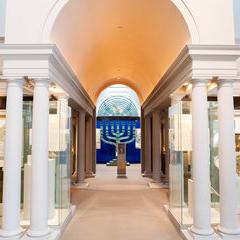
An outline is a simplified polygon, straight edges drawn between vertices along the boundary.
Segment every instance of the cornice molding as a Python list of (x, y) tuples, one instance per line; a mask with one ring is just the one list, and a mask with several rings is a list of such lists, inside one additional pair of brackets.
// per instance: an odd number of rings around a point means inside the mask
[(2, 74), (1, 78), (17, 77), (22, 76), (34, 79), (35, 78), (49, 78), (53, 82), (57, 84), (65, 90), (71, 99), (72, 98), (82, 108), (91, 115), (95, 106), (87, 93), (79, 81), (77, 77), (61, 53), (58, 49), (55, 44), (0, 44), (0, 58), (2, 58)]
[(238, 63), (240, 58), (240, 45), (186, 45), (180, 53), (176, 59), (163, 76), (158, 83), (151, 93), (145, 101), (142, 106), (144, 110), (144, 115), (148, 114), (156, 108), (157, 108), (169, 98), (170, 94), (180, 87), (184, 82), (193, 79), (207, 79), (211, 80), (213, 78), (229, 79), (240, 80), (240, 64)]

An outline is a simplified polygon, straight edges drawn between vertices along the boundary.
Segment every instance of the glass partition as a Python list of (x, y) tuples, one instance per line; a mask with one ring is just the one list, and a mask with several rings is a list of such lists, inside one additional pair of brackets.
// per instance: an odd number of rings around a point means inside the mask
[[(66, 218), (69, 213), (70, 203), (70, 171), (69, 167), (70, 161), (70, 154), (71, 134), (70, 130), (71, 110), (68, 106), (67, 100), (58, 100), (50, 101), (49, 106), (49, 157), (48, 161), (49, 169), (49, 206), (48, 208), (49, 220), (48, 224), (54, 226), (60, 225)], [(21, 226), (28, 226), (30, 223), (30, 208), (31, 172), (31, 152), (32, 112), (32, 101), (24, 101), (23, 106), (23, 110), (24, 142), (23, 147), (22, 170), (22, 179), (21, 204), (22, 208), (21, 215)]]
[[(193, 198), (192, 194), (193, 190), (193, 184), (191, 172), (192, 168), (192, 126), (191, 105), (191, 101), (182, 101), (169, 108), (169, 120), (170, 124), (169, 135), (170, 157), (170, 174), (169, 178), (170, 184), (170, 210), (180, 225), (191, 225), (193, 222), (192, 216), (193, 202)], [(217, 102), (211, 101), (208, 108), (209, 118), (209, 135), (210, 157), (210, 171), (211, 193), (211, 220), (213, 224), (219, 223), (219, 169), (218, 146), (218, 132), (217, 109)], [(236, 111), (235, 112), (235, 122), (236, 120)], [(240, 139), (237, 136), (236, 134), (236, 139)], [(239, 115), (239, 123), (240, 121), (240, 113)], [(238, 151), (238, 144), (236, 149)], [(240, 147), (240, 140), (239, 142), (238, 141)]]
[(170, 191), (170, 209), (172, 213), (180, 224), (191, 224), (192, 220), (191, 216), (192, 214), (192, 192), (191, 169), (192, 143), (191, 134), (192, 136), (191, 127), (192, 118), (191, 113), (191, 102), (180, 102), (173, 106), (169, 110), (169, 121), (170, 125), (169, 134), (170, 161), (169, 171)]
[(4, 157), (4, 151), (5, 133), (6, 116), (6, 112), (5, 109), (1, 109), (0, 112), (0, 203), (2, 203), (3, 185), (3, 175)]

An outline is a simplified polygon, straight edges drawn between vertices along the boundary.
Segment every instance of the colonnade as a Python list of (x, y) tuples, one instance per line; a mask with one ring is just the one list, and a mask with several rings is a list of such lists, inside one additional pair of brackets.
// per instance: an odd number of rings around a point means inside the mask
[[(24, 80), (20, 78), (21, 79), (12, 79), (8, 80), (7, 87), (6, 123), (6, 131), (4, 163), (3, 196), (3, 209), (2, 228), (0, 232), (0, 236), (7, 237), (21, 234), (22, 230), (20, 226), (20, 204), (21, 182), (22, 141), (23, 137), (23, 124), (22, 120), (23, 114), (22, 108), (23, 104), (23, 90)], [(30, 223), (30, 227), (27, 234), (32, 237), (43, 236), (49, 234), (48, 221), (48, 125), (49, 103), (49, 79), (35, 79), (33, 98), (33, 112), (32, 135), (32, 157), (31, 180), (31, 200)]]
[(86, 178), (94, 177), (95, 172), (96, 156), (96, 130), (95, 132), (96, 124), (96, 118), (94, 115), (93, 117), (86, 114), (87, 113), (81, 108), (77, 111), (79, 112), (78, 123), (78, 134), (77, 161), (77, 176), (76, 183), (75, 185), (79, 187), (87, 187), (88, 185), (89, 184), (85, 181), (85, 177)]
[[(209, 124), (208, 111), (208, 89), (209, 81), (205, 79), (192, 79), (192, 90), (191, 94), (192, 100), (192, 169), (193, 191), (193, 224), (189, 231), (194, 239), (215, 239), (215, 232), (211, 224), (211, 197), (210, 174)], [(218, 115), (219, 141), (219, 168), (220, 190), (220, 223), (217, 232), (221, 235), (223, 239), (228, 239), (228, 237), (240, 237), (240, 232), (237, 212), (238, 208), (237, 185), (236, 160), (235, 147), (234, 115), (233, 92), (233, 85), (234, 81), (230, 80), (225, 80), (219, 79), (217, 91)], [(152, 159), (153, 168), (152, 175), (153, 180), (157, 182), (160, 180), (161, 170), (159, 162), (160, 158), (159, 151), (161, 145), (159, 129), (161, 114), (157, 109), (144, 117), (145, 149), (145, 173), (147, 176), (151, 172), (150, 159)], [(153, 137), (151, 142), (150, 130), (152, 130)]]
[[(154, 183), (168, 182), (168, 174), (169, 156), (166, 150), (165, 159), (162, 159), (162, 148), (168, 148), (168, 116), (167, 111), (161, 111), (157, 109), (143, 118), (142, 121), (144, 121), (144, 128), (143, 132), (144, 136), (144, 159), (143, 157), (144, 163), (144, 171), (143, 176), (152, 178)], [(163, 161), (165, 161), (165, 174), (163, 174), (162, 165)], [(165, 140), (164, 144), (161, 139)], [(163, 127), (163, 131), (161, 131), (162, 125)]]
[[(2, 209), (3, 207), (2, 227), (0, 231), (0, 237), (9, 237), (21, 235), (24, 230), (20, 227), (21, 195), (21, 171), (22, 159), (23, 137), (23, 88), (26, 81), (22, 78), (17, 79), (8, 79), (7, 84), (6, 125), (4, 161), (3, 198)], [(48, 164), (48, 155), (49, 147), (48, 143), (49, 133), (49, 79), (33, 79), (34, 88), (33, 92), (32, 141), (31, 174), (31, 185), (30, 190), (31, 194), (30, 201), (30, 226), (27, 232), (28, 237), (40, 237), (47, 236), (51, 231), (48, 226), (49, 181)], [(78, 139), (78, 161), (77, 184), (83, 184), (85, 177), (93, 177), (94, 167), (94, 153), (93, 149), (94, 135), (94, 130), (95, 118), (86, 113), (83, 109), (79, 109), (79, 116)]]
[[(211, 204), (210, 173), (210, 169), (209, 165), (210, 159), (208, 128), (208, 105), (207, 100), (208, 88), (208, 81), (204, 79), (192, 80), (192, 122), (193, 160), (193, 182), (194, 186), (193, 193), (193, 225), (191, 229), (193, 235), (208, 236), (213, 236), (214, 232), (211, 226)], [(233, 91), (233, 81), (220, 79), (218, 85), (218, 92), (217, 96), (218, 104), (218, 116), (219, 138), (219, 168), (220, 190), (220, 224), (218, 229), (224, 238), (228, 236), (239, 235), (240, 233), (238, 226), (237, 205), (237, 189), (235, 143), (234, 118)]]

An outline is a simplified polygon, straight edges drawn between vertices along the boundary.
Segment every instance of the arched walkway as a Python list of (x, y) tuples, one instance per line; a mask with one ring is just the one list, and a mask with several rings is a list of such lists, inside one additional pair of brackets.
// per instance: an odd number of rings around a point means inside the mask
[(87, 189), (82, 190), (76, 189), (72, 189), (72, 196), (73, 202), (77, 207), (76, 213), (63, 235), (62, 240), (76, 240), (80, 239), (89, 240), (103, 239), (106, 240), (147, 240), (145, 239), (158, 240), (160, 239), (165, 240), (170, 239), (179, 240), (181, 239), (179, 234), (168, 218), (163, 206), (166, 204), (168, 191), (167, 189), (150, 189), (147, 184), (151, 179), (141, 177), (139, 173), (140, 169), (140, 165), (133, 165), (127, 168), (128, 179), (116, 179), (116, 167), (105, 167), (105, 165), (98, 165), (96, 178), (89, 180), (91, 186)]

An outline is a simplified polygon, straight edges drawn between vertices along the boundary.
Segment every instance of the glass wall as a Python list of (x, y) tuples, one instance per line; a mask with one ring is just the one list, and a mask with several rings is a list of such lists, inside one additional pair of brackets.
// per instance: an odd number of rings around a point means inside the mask
[(191, 108), (191, 102), (180, 102), (169, 109), (169, 122), (170, 126), (169, 133), (170, 163), (169, 170), (170, 182), (170, 209), (172, 213), (180, 224), (191, 224), (192, 220), (192, 190), (191, 169), (192, 147), (192, 134), (191, 127), (192, 123)]
[[(4, 157), (4, 150), (5, 132), (5, 126), (6, 120), (5, 101), (2, 97), (0, 103), (1, 110), (0, 108), (0, 203), (2, 203), (3, 184), (3, 175)], [(1, 103), (4, 102), (3, 104)]]
[[(49, 167), (49, 206), (48, 210), (49, 218), (49, 225), (57, 226), (63, 223), (69, 213), (70, 205), (70, 171), (69, 167), (70, 161), (70, 155), (71, 133), (70, 129), (71, 114), (71, 110), (68, 106), (68, 102), (64, 99), (50, 101), (49, 108), (49, 157), (48, 161)], [(30, 201), (31, 179), (31, 150), (32, 144), (31, 140), (32, 126), (32, 100), (30, 101), (24, 101), (23, 108), (24, 139), (22, 165), (22, 179), (21, 204), (22, 208), (21, 217), (21, 226), (28, 226), (30, 223)]]
[[(170, 210), (180, 225), (190, 225), (193, 223), (192, 216), (192, 198), (193, 182), (191, 177), (192, 159), (192, 126), (191, 105), (191, 101), (182, 101), (169, 108), (169, 137), (170, 159), (169, 173), (170, 175), (169, 182), (170, 180)], [(211, 222), (216, 225), (220, 220), (219, 211), (219, 167), (218, 144), (218, 137), (217, 102), (215, 101), (209, 101), (208, 107), (209, 119), (209, 135), (210, 157), (210, 171), (211, 193)], [(240, 110), (235, 109), (235, 127), (236, 149), (236, 160), (238, 177), (239, 191), (240, 189), (240, 175), (239, 177), (240, 169)], [(239, 200), (239, 206), (240, 204), (240, 198)]]

